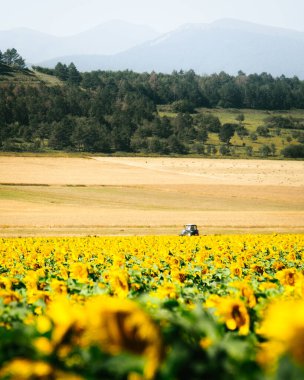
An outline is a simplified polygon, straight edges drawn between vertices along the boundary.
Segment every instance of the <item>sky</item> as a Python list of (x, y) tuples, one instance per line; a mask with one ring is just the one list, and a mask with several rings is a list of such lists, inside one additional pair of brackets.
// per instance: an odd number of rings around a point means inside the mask
[(76, 34), (105, 22), (113, 20), (124, 20), (132, 23), (149, 25), (159, 32), (163, 33), (174, 29), (183, 24), (190, 23), (207, 23), (224, 18), (232, 18), (262, 24), (304, 31), (304, 0), (8, 0), (0, 0), (0, 30), (7, 30), (19, 27), (25, 27), (51, 34), (60, 36)]

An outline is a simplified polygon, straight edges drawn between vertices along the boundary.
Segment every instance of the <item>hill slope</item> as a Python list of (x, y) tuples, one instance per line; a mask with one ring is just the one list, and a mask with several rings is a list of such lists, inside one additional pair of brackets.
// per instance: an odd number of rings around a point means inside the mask
[(0, 87), (9, 84), (15, 83), (19, 85), (35, 85), (43, 83), (48, 86), (62, 85), (63, 82), (59, 79), (57, 77), (39, 72), (26, 69), (25, 70), (15, 69), (9, 66), (5, 65), (0, 65)]

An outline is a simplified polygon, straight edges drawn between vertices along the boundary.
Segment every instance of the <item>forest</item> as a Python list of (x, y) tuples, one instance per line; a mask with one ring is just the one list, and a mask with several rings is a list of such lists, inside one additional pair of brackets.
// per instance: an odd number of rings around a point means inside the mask
[[(304, 109), (304, 82), (297, 77), (289, 78), (282, 76), (276, 78), (266, 73), (247, 75), (241, 71), (235, 76), (222, 72), (208, 76), (198, 75), (193, 71), (182, 71), (165, 74), (153, 72), (149, 73), (137, 73), (130, 71), (97, 71), (80, 73), (74, 64), (66, 65), (59, 62), (53, 70), (37, 66), (27, 69), (18, 53), (10, 54), (0, 52), (0, 149), (4, 151), (33, 151), (60, 150), (84, 152), (114, 153), (121, 152), (152, 154), (215, 154), (232, 155), (231, 138), (237, 134), (241, 140), (246, 136), (264, 136), (275, 131), (276, 135), (285, 130), (292, 131), (295, 141), (289, 146), (284, 146), (283, 157), (304, 157), (304, 118), (270, 115), (254, 132), (247, 129), (244, 123), (244, 114), (240, 111), (234, 122), (222, 124), (216, 114), (202, 111), (208, 109), (264, 110), (271, 111)], [(53, 85), (42, 80), (24, 82), (10, 79), (20, 73), (31, 78), (39, 74), (59, 80)], [(273, 155), (276, 148), (263, 144), (258, 152), (263, 156)], [(213, 146), (208, 139), (211, 134), (218, 134), (219, 145)], [(252, 149), (242, 141), (246, 155), (252, 155)]]

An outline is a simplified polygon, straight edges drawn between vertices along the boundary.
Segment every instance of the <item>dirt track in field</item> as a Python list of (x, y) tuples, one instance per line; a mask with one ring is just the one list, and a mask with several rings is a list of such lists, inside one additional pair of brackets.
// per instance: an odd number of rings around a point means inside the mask
[(304, 161), (217, 160), (184, 158), (158, 158), (102, 157), (86, 158), (24, 157), (0, 157), (0, 236), (80, 234), (123, 234), (178, 233), (183, 224), (189, 222), (197, 223), (204, 233), (240, 232), (304, 232)]

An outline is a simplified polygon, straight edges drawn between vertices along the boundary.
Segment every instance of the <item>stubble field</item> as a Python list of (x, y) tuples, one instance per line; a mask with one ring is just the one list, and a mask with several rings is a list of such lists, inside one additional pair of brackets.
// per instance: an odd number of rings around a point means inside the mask
[(218, 160), (187, 158), (93, 157), (84, 158), (64, 157), (25, 157), (1, 156), (0, 161), (0, 236), (55, 235), (77, 235), (178, 234), (184, 223), (197, 223), (202, 234), (217, 233), (267, 232), (304, 232), (304, 161)]

